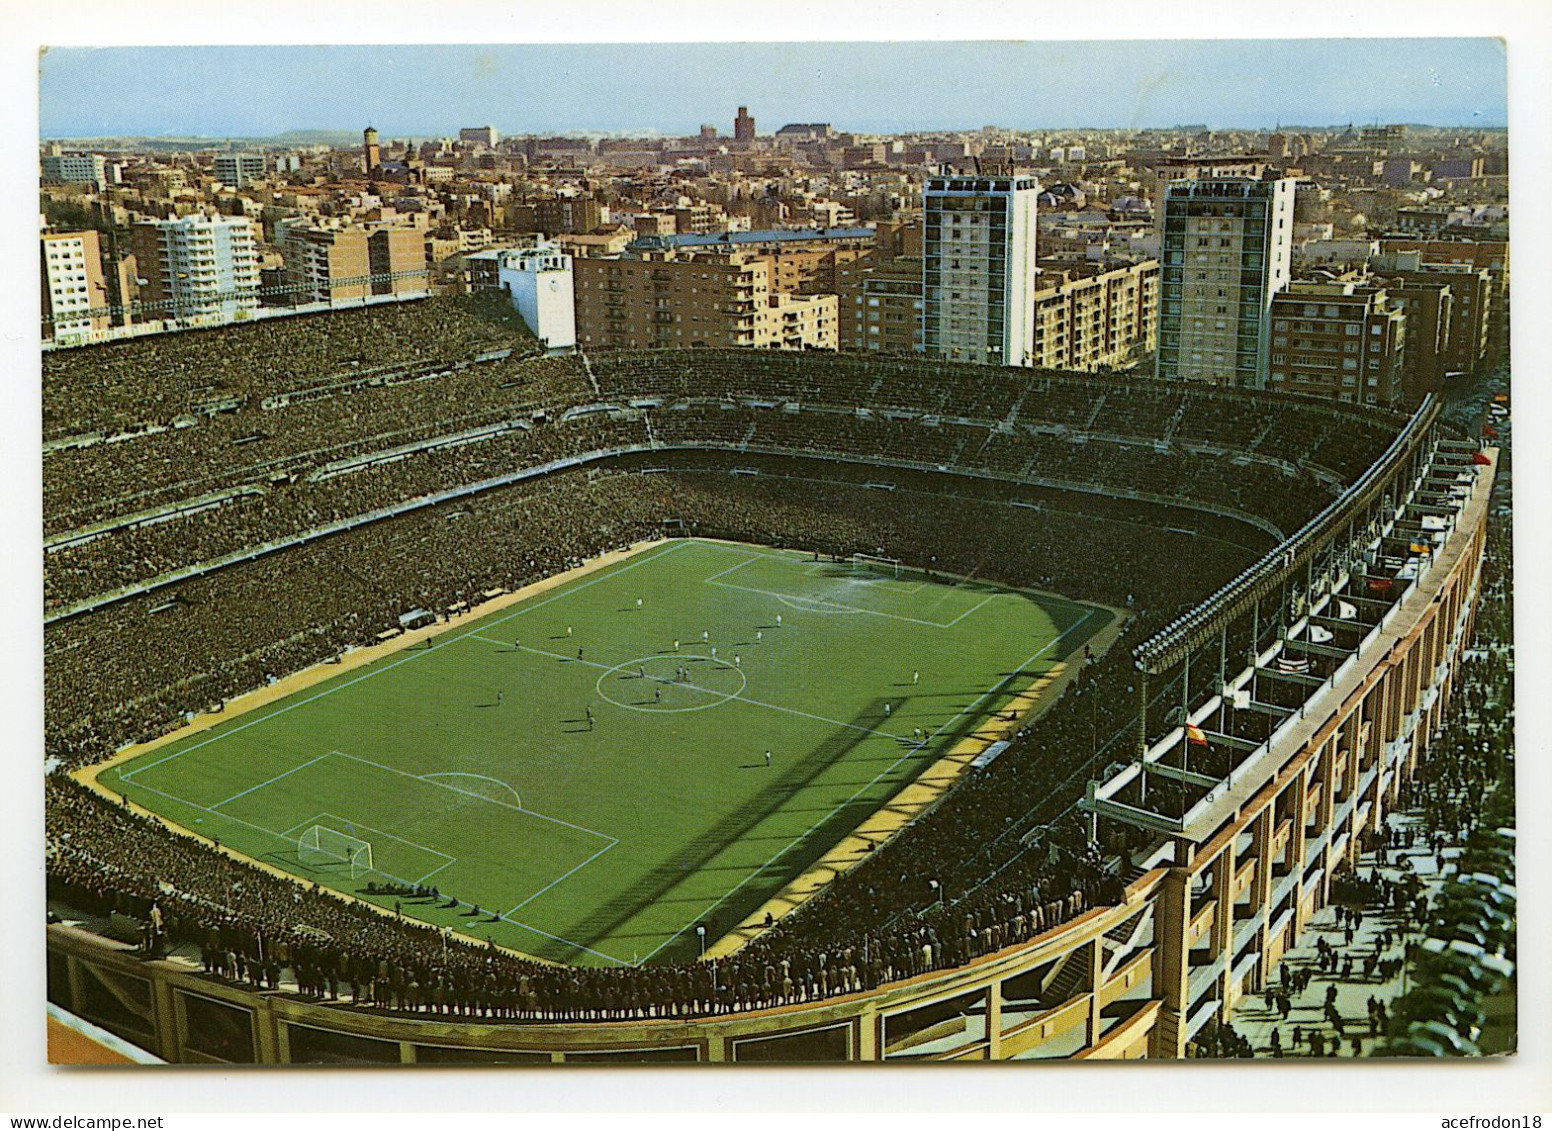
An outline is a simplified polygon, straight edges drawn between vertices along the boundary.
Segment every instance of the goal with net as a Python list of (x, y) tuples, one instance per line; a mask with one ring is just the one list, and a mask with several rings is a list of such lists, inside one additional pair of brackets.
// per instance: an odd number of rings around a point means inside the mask
[(851, 557), (851, 563), (853, 567), (862, 571), (887, 576), (898, 579), (902, 576), (904, 569), (903, 563), (898, 559), (855, 552)]
[(301, 864), (311, 867), (347, 865), (352, 879), (374, 871), (371, 843), (324, 825), (312, 825), (298, 839), (298, 857)]

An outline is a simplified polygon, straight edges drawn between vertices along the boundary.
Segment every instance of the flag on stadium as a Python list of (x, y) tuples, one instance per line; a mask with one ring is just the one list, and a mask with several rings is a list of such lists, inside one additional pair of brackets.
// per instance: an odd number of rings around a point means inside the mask
[(1492, 461), (1484, 452), (1480, 451), (1473, 454), (1472, 461), (1474, 465), (1490, 465)]
[(1374, 592), (1390, 592), (1393, 588), (1393, 579), (1386, 577), (1371, 577), (1368, 584), (1370, 590)]
[(1186, 740), (1189, 744), (1205, 746), (1209, 744), (1205, 733), (1198, 727), (1194, 725), (1188, 724), (1185, 727)]
[(1509, 402), (1509, 395), (1501, 393), (1499, 394), (1495, 394), (1493, 398), (1494, 403), (1504, 404)]
[(1357, 607), (1350, 602), (1338, 600), (1337, 605), (1339, 619), (1348, 620), (1352, 620), (1357, 618)]
[(1310, 640), (1314, 643), (1327, 643), (1333, 639), (1333, 635), (1332, 631), (1319, 625), (1312, 625), (1310, 628)]
[(1284, 654), (1276, 658), (1275, 666), (1278, 671), (1294, 674), (1307, 674), (1310, 669), (1309, 659), (1302, 657), (1294, 657)]
[(1482, 436), (1490, 439), (1498, 437), (1497, 429), (1489, 425), (1484, 425), (1482, 428)]

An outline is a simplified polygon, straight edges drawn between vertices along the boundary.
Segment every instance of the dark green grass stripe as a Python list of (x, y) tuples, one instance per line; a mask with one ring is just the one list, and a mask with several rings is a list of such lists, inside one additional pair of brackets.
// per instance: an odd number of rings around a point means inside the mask
[[(868, 732), (868, 724), (883, 714), (884, 699), (878, 698), (865, 705), (851, 720), (852, 726), (838, 727), (807, 757), (784, 772), (757, 802), (725, 815), (714, 826), (676, 851), (672, 860), (659, 867), (596, 912), (573, 931), (587, 945), (596, 946), (645, 909), (659, 904), (678, 886), (704, 877), (706, 866), (729, 846), (740, 842), (763, 821), (789, 805), (793, 797), (874, 735)], [(767, 897), (765, 886), (757, 882), (745, 887), (748, 897), (741, 895), (718, 908), (712, 919), (735, 924)], [(692, 957), (698, 952), (699, 940), (681, 938), (658, 954), (659, 959), (666, 962)], [(793, 873), (788, 865), (770, 873), (782, 882)], [(877, 802), (858, 801), (872, 811)], [(800, 834), (807, 841), (816, 829)], [(570, 952), (568, 960), (574, 959), (578, 952)], [(715, 932), (708, 924), (708, 938)]]

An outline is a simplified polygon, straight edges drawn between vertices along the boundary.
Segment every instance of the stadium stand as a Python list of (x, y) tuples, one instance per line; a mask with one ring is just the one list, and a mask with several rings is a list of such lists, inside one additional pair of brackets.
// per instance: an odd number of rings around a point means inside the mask
[[(45, 611), (57, 613), (109, 591), (195, 571), (154, 591), (49, 623), (45, 636), (49, 896), (95, 917), (124, 916), (145, 925), (144, 949), (196, 943), (210, 978), (378, 1011), (504, 1021), (662, 1019), (723, 1015), (834, 998), (965, 965), (1121, 898), (1134, 875), (1114, 869), (1149, 838), (1119, 825), (1095, 842), (1077, 805), (1095, 769), (1130, 756), (1139, 679), (1127, 652), (1324, 508), (1383, 454), (1405, 419), (1294, 398), (1155, 384), (1128, 378), (757, 351), (615, 354), (591, 361), (596, 390), (576, 358), (543, 358), (510, 318), (475, 299), (438, 300), (50, 354), (45, 361)], [(1080, 670), (1052, 707), (876, 854), (728, 958), (621, 970), (556, 968), (442, 936), (431, 928), (252, 867), (87, 790), (66, 773), (289, 673), (374, 641), (408, 608), (443, 609), (553, 575), (606, 551), (663, 535), (672, 522), (701, 534), (843, 555), (862, 550), (1129, 608), (1122, 644)], [(851, 465), (887, 466), (898, 488), (881, 498)], [(269, 543), (289, 547), (209, 572), (201, 564)], [(309, 541), (308, 530), (386, 509), (391, 515)], [(449, 504), (410, 506), (452, 489), (494, 482)], [(1196, 530), (1170, 529), (1167, 506), (1190, 509)], [(565, 462), (586, 463), (509, 483), (515, 472)], [(730, 458), (762, 474), (727, 476)]]

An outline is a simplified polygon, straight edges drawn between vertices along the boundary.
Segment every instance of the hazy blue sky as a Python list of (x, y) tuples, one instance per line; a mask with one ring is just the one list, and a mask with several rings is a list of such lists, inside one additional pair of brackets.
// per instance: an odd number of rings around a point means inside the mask
[(982, 127), (1145, 127), (1200, 122), (1219, 127), (1388, 121), (1495, 126), (1506, 125), (1506, 60), (1499, 40), (1472, 39), (1228, 40), (617, 45), (55, 48), (41, 60), (40, 125), (43, 137), (133, 134), (264, 136), (292, 129), (359, 129), (373, 123), (385, 137), (445, 135), (464, 125), (492, 124), (504, 133), (648, 130), (684, 135), (709, 122), (728, 134), (736, 105), (747, 104), (764, 133), (794, 121), (825, 121), (863, 131)]

